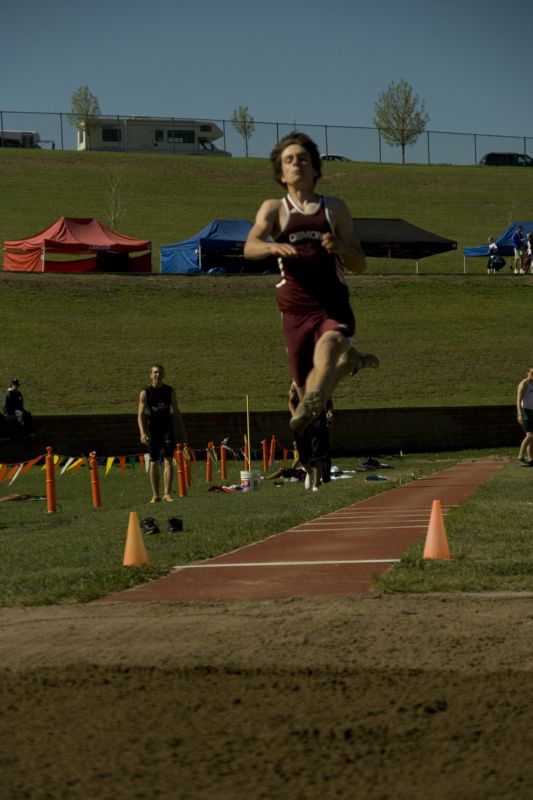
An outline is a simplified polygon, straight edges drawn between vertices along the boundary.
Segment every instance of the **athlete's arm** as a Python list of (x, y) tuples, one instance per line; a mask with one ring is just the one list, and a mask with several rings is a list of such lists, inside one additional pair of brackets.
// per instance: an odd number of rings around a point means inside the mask
[(149, 434), (146, 428), (146, 418), (147, 398), (146, 391), (142, 390), (140, 394), (138, 406), (138, 412), (137, 416), (141, 443), (146, 444), (149, 442)]
[(329, 233), (324, 234), (321, 241), (323, 247), (329, 252), (337, 255), (346, 269), (357, 274), (363, 273), (366, 269), (366, 259), (359, 240), (353, 228), (353, 222), (348, 208), (344, 202), (338, 198), (328, 198), (327, 202), (332, 215), (334, 226), (335, 234)]
[(523, 421), (522, 420), (522, 408), (521, 404), (523, 397), (525, 393), (526, 385), (526, 380), (524, 380), (519, 383), (518, 387), (517, 396), (517, 417), (519, 422)]
[(279, 229), (279, 217), (281, 200), (267, 200), (262, 203), (256, 216), (255, 222), (248, 235), (244, 249), (244, 257), (251, 260), (259, 260), (271, 257), (290, 257), (298, 255), (296, 249), (293, 245), (268, 241)]

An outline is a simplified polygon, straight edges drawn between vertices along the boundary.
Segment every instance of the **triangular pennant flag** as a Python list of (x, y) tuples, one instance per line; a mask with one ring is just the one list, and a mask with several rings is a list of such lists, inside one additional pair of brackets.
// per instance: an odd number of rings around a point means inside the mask
[[(24, 466), (24, 463), (22, 463), (17, 466), (13, 468), (7, 477), (7, 480), (9, 480), (9, 485), (13, 484), (17, 478), (18, 478), (20, 473)], [(11, 478), (11, 480), (8, 479)]]
[(8, 467), (7, 463), (2, 465), (0, 465), (0, 484), (4, 479), (4, 477), (7, 471)]
[(31, 467), (38, 463), (43, 456), (42, 457), (42, 454), (38, 456), (25, 463), (25, 464), (23, 468), (20, 473), (21, 475), (28, 471)]
[(69, 457), (61, 469), (60, 474), (61, 475), (62, 475), (67, 471), (71, 464), (75, 461), (75, 457)]
[(106, 478), (114, 462), (115, 458), (114, 456), (109, 456), (111, 457), (108, 457), (106, 463), (105, 476)]
[(68, 472), (72, 473), (78, 470), (81, 466), (85, 464), (87, 460), (85, 457), (80, 457), (70, 466)]

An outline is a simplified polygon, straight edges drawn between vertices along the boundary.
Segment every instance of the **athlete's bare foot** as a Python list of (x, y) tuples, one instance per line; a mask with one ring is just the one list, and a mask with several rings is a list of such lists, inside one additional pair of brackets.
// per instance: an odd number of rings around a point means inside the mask
[(338, 360), (337, 364), (341, 366), (345, 364), (350, 367), (349, 375), (354, 375), (362, 369), (365, 368), (378, 368), (380, 363), (378, 358), (374, 355), (359, 352), (355, 347), (351, 346), (346, 352), (342, 354)]

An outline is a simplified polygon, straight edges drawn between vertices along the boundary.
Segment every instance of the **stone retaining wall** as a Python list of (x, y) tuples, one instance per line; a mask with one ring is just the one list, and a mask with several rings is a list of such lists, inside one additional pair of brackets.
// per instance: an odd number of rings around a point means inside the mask
[[(399, 408), (336, 410), (332, 433), (332, 451), (334, 455), (358, 455), (403, 453), (476, 448), (518, 446), (522, 436), (516, 420), (515, 406), (473, 406), (438, 408)], [(88, 455), (93, 449), (99, 455), (128, 455), (144, 452), (139, 442), (136, 414), (117, 414), (113, 415), (34, 416), (35, 438), (24, 442), (0, 441), (0, 463), (13, 463), (26, 460), (45, 451), (46, 446), (51, 446), (56, 453), (69, 456)], [(197, 451), (203, 451), (211, 439), (217, 446), (223, 438), (229, 437), (229, 446), (235, 449), (241, 447), (246, 429), (246, 415), (241, 412), (229, 413), (183, 413), (189, 445)], [(273, 412), (253, 412), (250, 416), (252, 447), (259, 448), (262, 439), (270, 440), (274, 434), (279, 444), (292, 450), (292, 439), (286, 411)]]

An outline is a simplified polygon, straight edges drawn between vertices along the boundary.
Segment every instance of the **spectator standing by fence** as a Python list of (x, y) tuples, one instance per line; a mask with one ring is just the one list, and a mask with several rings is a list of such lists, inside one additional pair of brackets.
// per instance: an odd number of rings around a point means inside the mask
[(523, 263), (524, 259), (525, 243), (522, 226), (517, 226), (512, 237), (512, 242), (514, 250), (514, 274), (524, 274)]
[(517, 403), (517, 419), (525, 434), (525, 437), (521, 443), (518, 458), (519, 461), (528, 466), (533, 466), (533, 367), (529, 367), (526, 378), (518, 384), (516, 405)]

